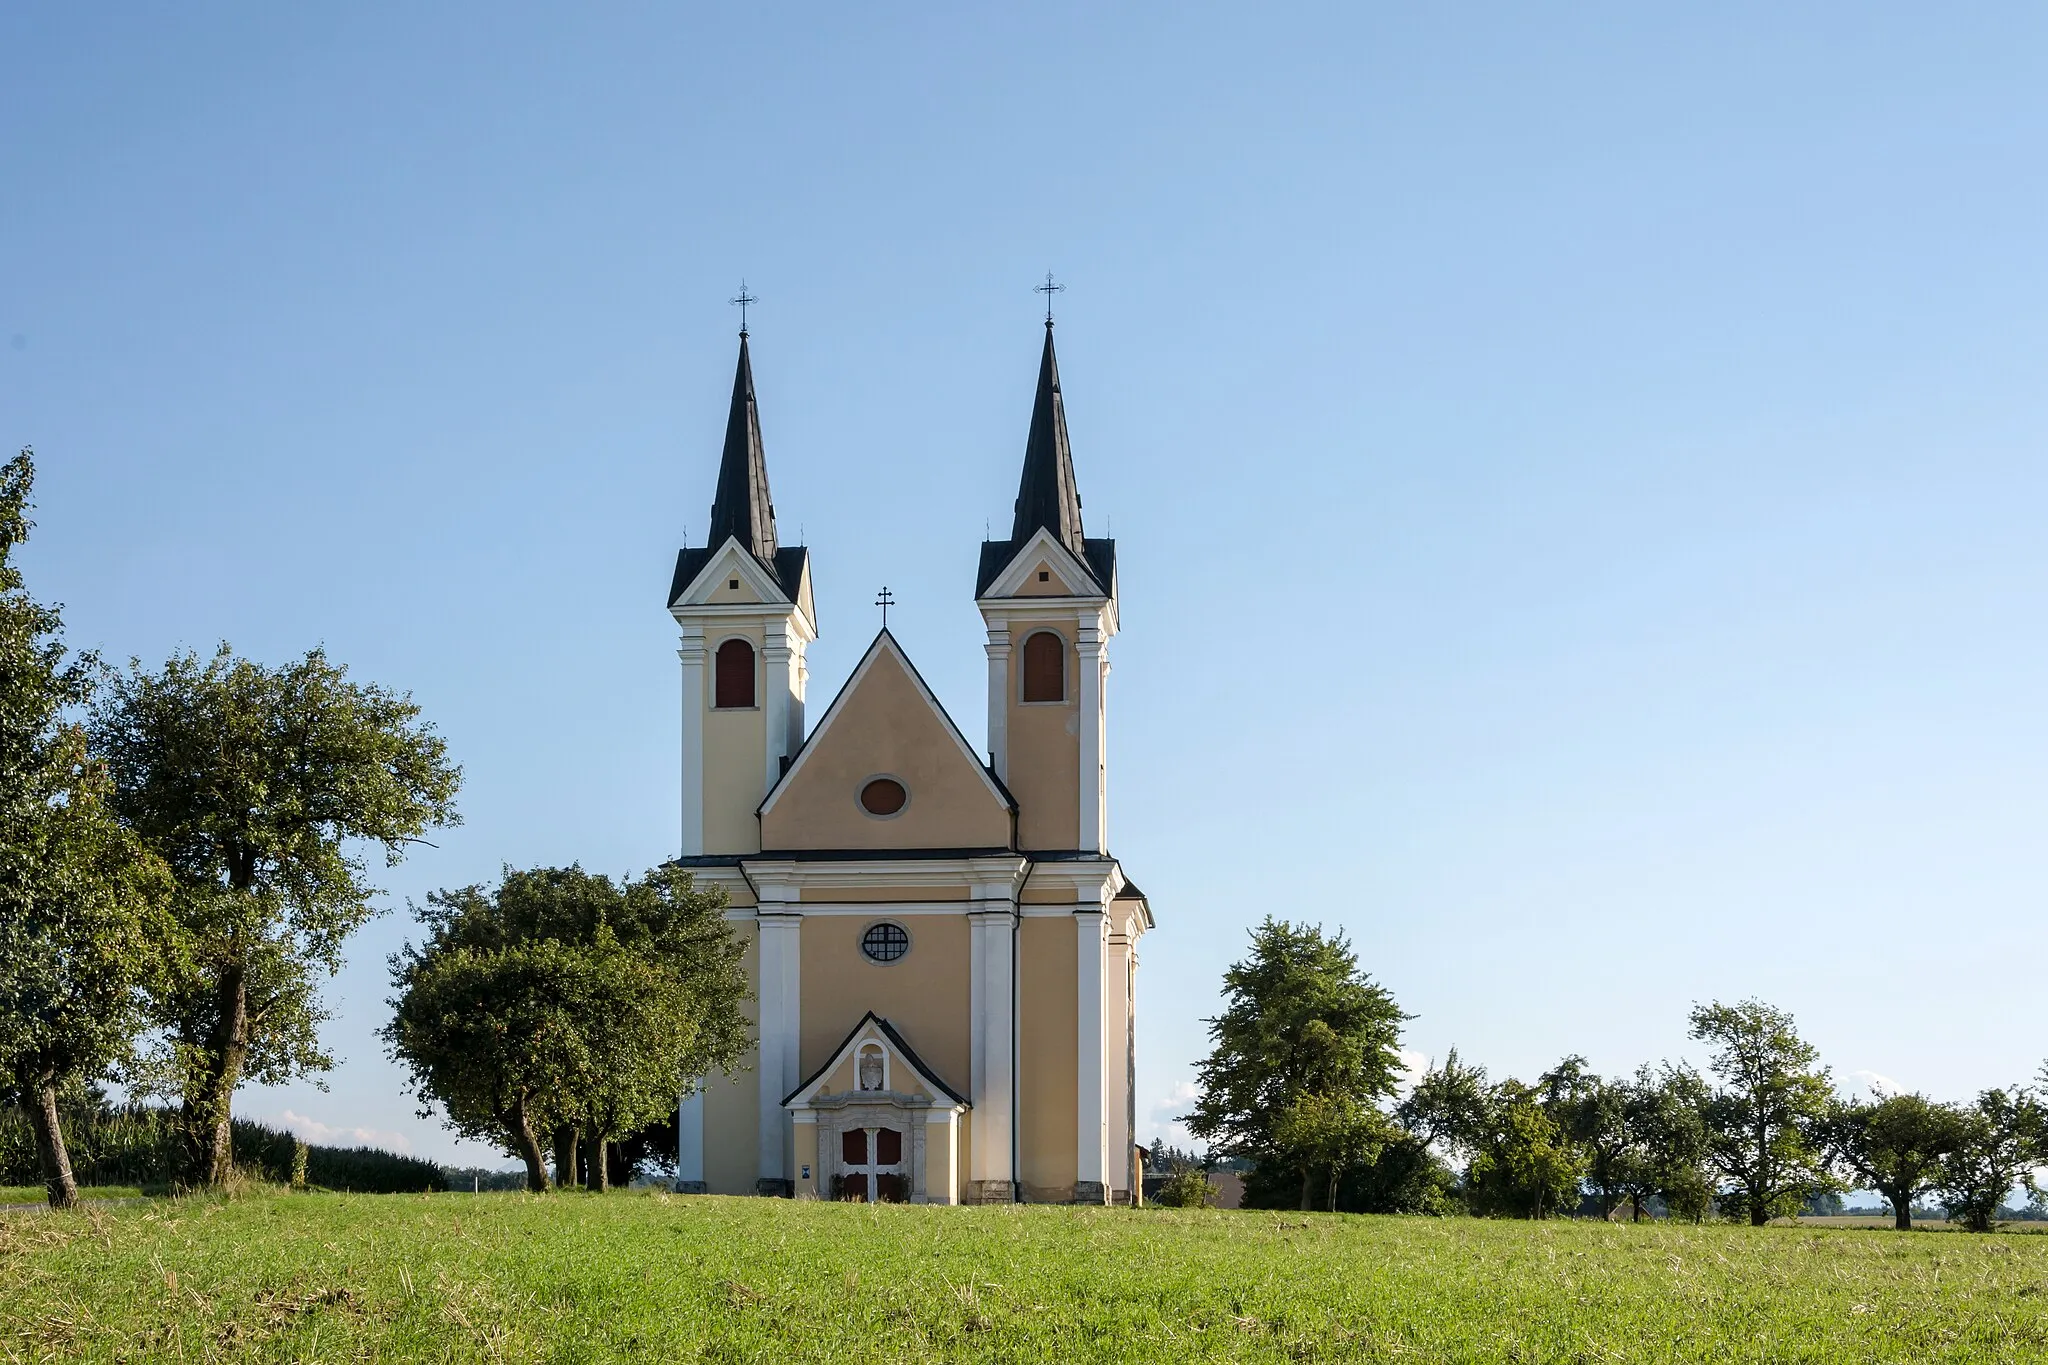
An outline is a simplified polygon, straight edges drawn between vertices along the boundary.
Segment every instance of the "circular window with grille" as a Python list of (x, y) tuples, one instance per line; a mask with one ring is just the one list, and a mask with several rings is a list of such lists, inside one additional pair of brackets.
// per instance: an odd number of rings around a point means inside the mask
[(908, 800), (907, 790), (901, 782), (891, 777), (879, 776), (869, 780), (860, 791), (859, 802), (864, 811), (872, 816), (883, 818), (895, 816), (903, 810)]
[(864, 932), (861, 941), (861, 949), (866, 957), (877, 963), (892, 963), (906, 956), (910, 945), (909, 935), (901, 925), (891, 922), (880, 922), (869, 926)]

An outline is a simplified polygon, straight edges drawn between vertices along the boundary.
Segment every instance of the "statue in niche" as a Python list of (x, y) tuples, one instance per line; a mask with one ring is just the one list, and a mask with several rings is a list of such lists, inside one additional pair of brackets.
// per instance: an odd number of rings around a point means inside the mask
[(883, 1090), (884, 1070), (884, 1059), (879, 1049), (864, 1049), (859, 1055), (857, 1067), (857, 1085), (861, 1091), (879, 1091)]

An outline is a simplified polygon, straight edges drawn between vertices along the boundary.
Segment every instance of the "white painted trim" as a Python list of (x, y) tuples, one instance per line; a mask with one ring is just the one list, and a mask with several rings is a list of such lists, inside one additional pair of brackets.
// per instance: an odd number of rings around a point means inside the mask
[(700, 1184), (705, 1181), (704, 1085), (709, 1082), (707, 1078), (681, 1099), (678, 1114), (679, 1141), (676, 1181)]
[(1095, 624), (1085, 621), (1080, 624), (1076, 643), (1078, 683), (1079, 809), (1077, 848), (1101, 852), (1104, 848), (1104, 795), (1106, 765), (1102, 742), (1103, 726), (1102, 664), (1105, 642)]
[(1008, 801), (983, 764), (919, 674), (898, 642), (886, 630), (878, 634), (868, 650), (810, 735), (787, 772), (780, 776), (759, 808), (759, 813), (765, 816), (794, 781), (859, 686), (885, 651), (892, 655), (980, 779), (988, 794), (1007, 812)]
[(1106, 1087), (1105, 1106), (1107, 1125), (1106, 1147), (1111, 1188), (1128, 1194), (1131, 1187), (1133, 1156), (1132, 1068), (1134, 1064), (1133, 1012), (1131, 994), (1132, 958), (1130, 940), (1117, 933), (1110, 933), (1104, 984), (1106, 993), (1103, 1062)]
[(761, 915), (758, 929), (759, 992), (759, 1047), (757, 1068), (759, 1092), (759, 1175), (765, 1179), (788, 1179), (792, 1137), (782, 1097), (796, 1086), (801, 1015), (801, 918), (795, 915)]
[[(1041, 527), (1029, 538), (986, 589), (981, 600), (1015, 598), (1026, 585), (1026, 575), (1032, 572), (1041, 557), (1068, 583), (1077, 586), (1094, 583), (1094, 571), (1079, 559), (1046, 528)], [(1055, 598), (1048, 595), (1049, 600), (1104, 602), (1107, 594), (1099, 593), (1076, 593)]]
[(771, 790), (781, 777), (783, 759), (792, 752), (790, 736), (790, 711), (794, 687), (792, 634), (785, 620), (779, 627), (772, 625), (767, 629), (760, 653), (761, 702), (765, 709), (764, 738), (764, 792)]
[(970, 960), (970, 1095), (974, 1108), (966, 1177), (969, 1181), (1014, 1181), (1014, 1048), (1016, 1035), (1015, 964), (1015, 916), (1012, 906), (976, 912), (971, 919)]
[(681, 666), (681, 798), (680, 855), (694, 856), (703, 854), (704, 804), (704, 709), (707, 654), (702, 626), (684, 624), (681, 629), (681, 645), (677, 652)]
[(1077, 1064), (1077, 1182), (1107, 1182), (1106, 1157), (1107, 1124), (1104, 1109), (1105, 917), (1099, 913), (1076, 914), (1077, 942), (1078, 1051)]
[[(729, 536), (718, 552), (708, 558), (697, 574), (671, 602), (670, 610), (717, 610), (742, 606), (757, 611), (764, 606), (776, 604), (788, 609), (795, 605), (752, 553), (741, 546), (736, 537)], [(709, 586), (718, 579), (727, 579), (741, 577), (762, 601), (754, 603), (711, 603), (708, 596), (719, 589)]]
[[(899, 1052), (874, 1019), (868, 1019), (817, 1069), (812, 1080), (800, 1090), (795, 1090), (795, 1081), (784, 1093), (789, 1094), (788, 1108), (793, 1112), (810, 1107), (821, 1098), (839, 1095), (871, 1095), (888, 1098), (889, 1103), (905, 1109), (943, 1108), (949, 1110), (961, 1107), (946, 1091), (939, 1078), (930, 1074)], [(860, 1049), (871, 1044), (880, 1046), (885, 1054), (885, 1086), (881, 1092), (829, 1092), (824, 1087), (834, 1071), (851, 1057), (857, 1058)], [(929, 1100), (923, 1103), (909, 1103), (914, 1097), (895, 1091), (893, 1066), (900, 1064), (929, 1094)]]
[(1007, 727), (1010, 664), (1011, 652), (1010, 633), (1006, 625), (990, 622), (985, 650), (988, 661), (988, 715), (987, 726), (989, 758), (998, 778), (1006, 782), (1008, 775)]

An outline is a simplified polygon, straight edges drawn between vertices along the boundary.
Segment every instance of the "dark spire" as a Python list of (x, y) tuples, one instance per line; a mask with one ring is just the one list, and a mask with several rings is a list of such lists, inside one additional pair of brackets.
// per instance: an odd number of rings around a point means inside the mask
[(731, 536), (767, 565), (773, 566), (778, 547), (746, 334), (742, 331), (734, 386), (706, 548), (714, 552)]
[(1049, 530), (1075, 557), (1085, 559), (1080, 500), (1078, 496), (1054, 348), (1052, 322), (1048, 320), (1037, 388), (1011, 538), (1013, 546), (1020, 546), (1040, 528)]

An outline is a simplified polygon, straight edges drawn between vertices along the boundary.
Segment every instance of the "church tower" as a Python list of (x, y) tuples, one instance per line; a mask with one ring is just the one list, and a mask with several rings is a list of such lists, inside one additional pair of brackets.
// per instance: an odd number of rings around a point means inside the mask
[(987, 629), (988, 691), (988, 748), (991, 766), (1019, 800), (1019, 849), (1105, 855), (1108, 848), (1106, 796), (1106, 644), (1118, 629), (1114, 540), (1085, 537), (1050, 321), (1048, 317), (1011, 537), (983, 543), (975, 597)]
[(707, 538), (702, 548), (680, 550), (668, 598), (669, 611), (681, 629), (682, 695), (682, 824), (680, 845), (683, 855), (757, 853), (761, 846), (756, 809), (804, 738), (805, 648), (817, 636), (807, 548), (779, 546), (746, 332), (742, 330), (728, 421)]

